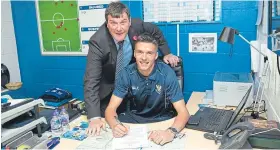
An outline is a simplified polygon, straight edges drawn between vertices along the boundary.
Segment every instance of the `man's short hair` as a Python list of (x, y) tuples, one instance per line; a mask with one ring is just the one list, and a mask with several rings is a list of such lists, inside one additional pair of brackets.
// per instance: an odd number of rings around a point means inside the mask
[(108, 16), (110, 15), (114, 18), (120, 18), (120, 17), (124, 11), (127, 15), (129, 19), (130, 17), (130, 12), (127, 6), (120, 2), (111, 2), (107, 8), (106, 7), (105, 16), (106, 22), (108, 22)]
[(155, 40), (154, 36), (148, 33), (142, 33), (144, 34), (140, 34), (137, 38), (136, 42), (134, 43), (137, 44), (139, 42), (151, 43), (155, 45), (157, 47), (158, 47), (158, 43), (156, 39)]

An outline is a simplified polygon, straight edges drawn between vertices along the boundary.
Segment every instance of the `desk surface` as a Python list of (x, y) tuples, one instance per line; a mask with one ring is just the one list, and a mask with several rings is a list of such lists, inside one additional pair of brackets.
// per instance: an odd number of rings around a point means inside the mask
[[(185, 128), (185, 129), (181, 132), (186, 133), (187, 139), (186, 137), (186, 142), (185, 149), (218, 149), (219, 145), (215, 145), (214, 141), (205, 139), (203, 135), (204, 135), (205, 132), (198, 131)], [(198, 104), (202, 102), (203, 96), (206, 94), (203, 92), (193, 92), (187, 104), (186, 105), (191, 115), (198, 111)], [(61, 138), (60, 144), (55, 147), (55, 149), (68, 149), (66, 150), (74, 149), (81, 143), (80, 141), (72, 140)], [(164, 129), (163, 130), (171, 126), (174, 121), (174, 117), (173, 119), (167, 120), (162, 122), (146, 124), (150, 130), (160, 129)], [(75, 125), (79, 124), (80, 121), (86, 120), (86, 116), (82, 116), (73, 122), (72, 121), (71, 125)]]

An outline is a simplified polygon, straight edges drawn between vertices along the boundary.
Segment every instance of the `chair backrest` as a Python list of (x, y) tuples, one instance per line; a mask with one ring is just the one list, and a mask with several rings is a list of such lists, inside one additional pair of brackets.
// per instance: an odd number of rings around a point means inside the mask
[[(181, 57), (179, 57), (179, 61), (177, 66), (175, 67), (171, 67), (173, 66), (169, 65), (174, 71), (176, 75), (180, 86), (182, 90), (183, 93), (184, 89), (184, 74), (183, 65), (183, 61)], [(159, 56), (158, 59), (162, 61), (163, 61), (163, 57), (161, 56)]]
[(179, 57), (179, 62), (177, 66), (173, 67), (171, 67), (174, 71), (176, 75), (180, 86), (182, 90), (183, 93), (184, 89), (184, 74), (183, 65), (183, 61), (181, 57)]

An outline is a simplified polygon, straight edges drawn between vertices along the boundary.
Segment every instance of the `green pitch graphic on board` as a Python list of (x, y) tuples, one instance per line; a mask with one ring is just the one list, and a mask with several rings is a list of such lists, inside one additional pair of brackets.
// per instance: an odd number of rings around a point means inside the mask
[(79, 29), (78, 6), (77, 1), (62, 1), (56, 0), (54, 1), (38, 1), (38, 5), (40, 16), (41, 31), (43, 51), (46, 52), (81, 52), (80, 34)]

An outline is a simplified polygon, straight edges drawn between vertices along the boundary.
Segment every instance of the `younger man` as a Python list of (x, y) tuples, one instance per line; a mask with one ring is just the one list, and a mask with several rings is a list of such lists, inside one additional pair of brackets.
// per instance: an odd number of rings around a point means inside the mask
[[(184, 127), (189, 118), (189, 114), (184, 102), (183, 95), (174, 71), (166, 64), (157, 60), (158, 56), (157, 50), (158, 46), (156, 39), (149, 34), (141, 34), (137, 39), (135, 45), (134, 56), (136, 59), (136, 63), (129, 65), (121, 71), (117, 77), (114, 91), (109, 104), (105, 112), (105, 118), (112, 129), (114, 137), (121, 137), (128, 133), (129, 127), (121, 124), (118, 120), (118, 117), (122, 122), (139, 123), (145, 123), (161, 121), (176, 117), (173, 125), (166, 130), (162, 130), (152, 131), (149, 138), (157, 144), (164, 144), (172, 141), (176, 136)], [(129, 94), (133, 97), (130, 101), (133, 110), (124, 114), (118, 116), (116, 112), (124, 97)]]

